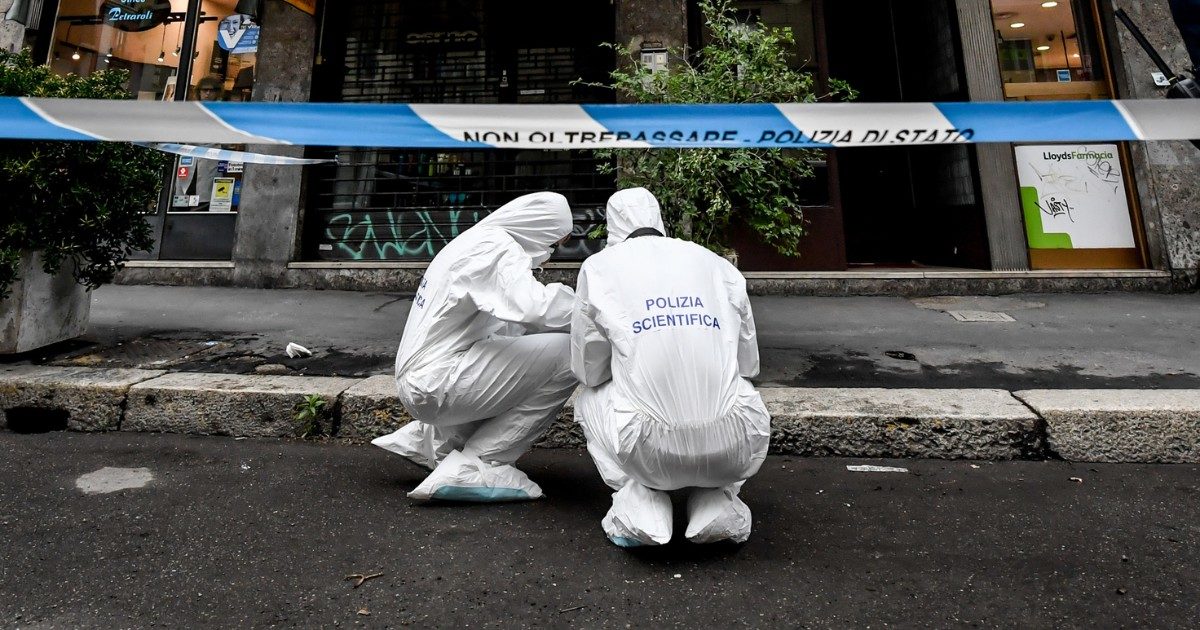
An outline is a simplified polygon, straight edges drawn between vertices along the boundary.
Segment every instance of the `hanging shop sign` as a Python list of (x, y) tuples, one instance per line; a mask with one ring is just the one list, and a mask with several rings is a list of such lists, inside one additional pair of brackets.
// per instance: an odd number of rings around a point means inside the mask
[(222, 50), (235, 54), (253, 53), (257, 51), (260, 32), (260, 27), (252, 23), (252, 19), (249, 15), (234, 14), (221, 21), (218, 30), (218, 45)]
[(1093, 144), (1089, 145), (1047, 145), (1019, 146), (1015, 148), (1022, 203), (1030, 249), (1088, 249), (1133, 248), (1135, 244), (1126, 179), (1122, 169), (1118, 146), (1114, 144)]
[(149, 30), (166, 23), (171, 11), (171, 3), (167, 0), (105, 0), (100, 9), (100, 16), (105, 24), (126, 32), (140, 32)]

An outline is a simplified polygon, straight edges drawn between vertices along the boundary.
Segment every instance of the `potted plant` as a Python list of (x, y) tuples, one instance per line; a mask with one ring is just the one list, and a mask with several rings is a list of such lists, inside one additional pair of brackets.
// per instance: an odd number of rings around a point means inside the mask
[[(737, 256), (730, 243), (732, 222), (751, 229), (759, 240), (784, 255), (796, 257), (805, 231), (800, 191), (805, 179), (815, 176), (811, 163), (822, 157), (819, 151), (788, 149), (703, 149), (624, 149), (599, 151), (601, 173), (615, 174), (619, 188), (645, 186), (653, 191), (662, 205), (665, 223), (675, 236), (692, 240), (736, 262)], [(827, 90), (821, 90), (816, 76), (791, 66), (795, 39), (790, 29), (743, 23), (736, 18), (731, 0), (702, 0), (699, 4), (708, 42), (690, 58), (683, 50), (669, 50), (670, 65), (662, 72), (639, 63), (632, 50), (622, 45), (612, 45), (619, 57), (629, 59), (611, 73), (612, 86), (621, 101), (635, 103), (782, 103), (854, 98), (857, 94), (844, 82), (831, 79)]]
[[(90, 307), (90, 289), (110, 281), (132, 251), (151, 248), (153, 238), (143, 216), (157, 201), (168, 160), (158, 151), (122, 143), (78, 142), (20, 142), (0, 142), (0, 280), (0, 354), (24, 352), (85, 333)], [(112, 99), (129, 98), (127, 71), (102, 70), (83, 77), (75, 75), (57, 76), (46, 66), (35, 64), (27, 51), (12, 53), (0, 51), (0, 96)]]

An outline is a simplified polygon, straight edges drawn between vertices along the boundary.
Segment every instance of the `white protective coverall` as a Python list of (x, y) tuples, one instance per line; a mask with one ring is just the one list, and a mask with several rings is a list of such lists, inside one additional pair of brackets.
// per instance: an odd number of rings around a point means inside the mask
[(610, 539), (620, 546), (665, 545), (672, 538), (672, 508), (666, 491), (689, 488), (687, 537), (694, 542), (746, 541), (751, 529), (750, 510), (737, 496), (743, 482), (755, 474), (766, 457), (771, 419), (760, 397), (747, 378), (758, 374), (759, 359), (754, 322), (743, 276), (729, 262), (696, 244), (656, 235), (643, 236), (646, 227), (664, 233), (658, 202), (646, 189), (621, 190), (607, 202), (608, 247), (584, 262), (579, 277), (571, 334), (572, 369), (584, 386), (574, 406), (591, 454), (605, 482), (616, 491), (602, 526)]
[(430, 263), (414, 299), (397, 355), (395, 377), (401, 402), (417, 421), (372, 443), (434, 470), (409, 496), (421, 500), (497, 501), (541, 498), (541, 489), (513, 465), (547, 429), (577, 385), (569, 365), (569, 325), (574, 296), (570, 288), (560, 284), (542, 285), (531, 272), (549, 257), (555, 244), (571, 233), (572, 218), (566, 198), (556, 193), (534, 193), (508, 203), (450, 242)]

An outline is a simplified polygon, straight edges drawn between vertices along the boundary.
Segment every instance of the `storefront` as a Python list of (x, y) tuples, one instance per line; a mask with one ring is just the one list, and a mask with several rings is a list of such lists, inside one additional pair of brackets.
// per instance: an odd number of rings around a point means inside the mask
[[(1022, 145), (1014, 148), (1024, 221), (1032, 269), (1144, 268), (1149, 265), (1129, 149), (1125, 144), (1071, 145)], [(1117, 96), (1106, 40), (1102, 33), (1100, 8), (1095, 0), (1046, 1), (1038, 0), (992, 0), (999, 63), (1007, 101), (1111, 99)]]
[[(612, 93), (586, 84), (603, 81), (618, 61), (602, 43), (620, 41), (653, 62), (664, 49), (702, 44), (705, 33), (692, 0), (535, 0), (514, 5), (494, 0), (345, 0), (339, 3), (215, 0), (139, 2), (137, 15), (121, 17), (127, 2), (64, 0), (41, 7), (41, 23), (26, 38), (59, 73), (121, 67), (131, 71), (131, 94), (142, 99), (307, 100), (337, 102), (564, 103), (612, 101)], [(920, 277), (975, 278), (988, 290), (995, 278), (1048, 278), (1068, 289), (1070, 278), (1091, 278), (1089, 288), (1192, 286), (1200, 275), (1200, 195), (1189, 182), (1200, 180), (1200, 156), (1183, 143), (1151, 145), (1098, 144), (988, 145), (833, 150), (813, 164), (816, 176), (805, 183), (803, 201), (809, 234), (800, 259), (781, 259), (745, 230), (735, 235), (743, 269), (754, 277), (791, 279)], [(295, 149), (291, 155), (338, 159), (336, 164), (299, 168), (178, 160), (153, 220), (160, 244), (127, 274), (129, 281), (189, 282), (189, 269), (205, 268), (195, 282), (283, 286), (383, 287), (395, 282), (395, 270), (418, 271), (446, 242), (500, 204), (528, 191), (553, 190), (567, 195), (576, 214), (576, 237), (557, 259), (565, 271), (601, 246), (586, 236), (602, 219), (603, 204), (615, 185), (588, 151), (422, 151), (344, 147)], [(825, 82), (832, 77), (848, 81), (866, 102), (1159, 98), (1145, 55), (1116, 26), (1111, 0), (862, 0), (741, 0), (737, 8), (745, 22), (789, 27), (796, 35), (795, 65)], [(1126, 7), (1170, 53), (1179, 34), (1155, 19), (1167, 0)]]

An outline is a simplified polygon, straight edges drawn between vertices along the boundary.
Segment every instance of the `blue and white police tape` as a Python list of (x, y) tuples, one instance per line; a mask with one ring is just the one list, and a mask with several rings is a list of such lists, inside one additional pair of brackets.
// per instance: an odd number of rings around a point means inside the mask
[(333, 163), (337, 160), (296, 158), (249, 152), (171, 143), (149, 143), (137, 142), (136, 144), (171, 154), (210, 160), (273, 165), (305, 165)]
[(667, 105), (506, 105), (152, 102), (21, 98), (0, 98), (0, 139), (81, 140), (209, 144), (274, 144), (319, 146), (469, 149), (511, 148), (528, 149), (665, 148), (774, 148), (936, 145), (957, 143), (1139, 141), (1200, 139), (1200, 100), (916, 103), (836, 103)]

